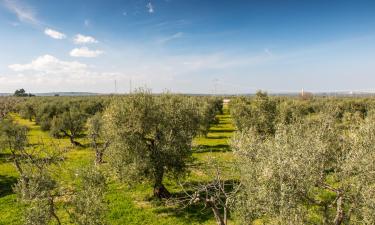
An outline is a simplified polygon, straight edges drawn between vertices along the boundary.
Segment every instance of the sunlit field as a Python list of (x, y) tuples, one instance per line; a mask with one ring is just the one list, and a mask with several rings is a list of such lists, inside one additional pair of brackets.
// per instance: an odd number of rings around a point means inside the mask
[(372, 210), (374, 177), (373, 148), (375, 141), (373, 137), (375, 100), (370, 98), (273, 97), (259, 91), (255, 96), (230, 98), (230, 104), (223, 104), (224, 97), (193, 97), (168, 94), (154, 95), (148, 92), (141, 91), (129, 96), (95, 97), (2, 98), (3, 110), (0, 127), (1, 141), (0, 181), (1, 187), (1, 224), (52, 224), (279, 224), (288, 224), (289, 219), (294, 224), (371, 224), (374, 215)]
[(375, 225), (375, 0), (300, 1), (220, 0), (0, 0), (0, 225), (342, 225)]
[[(110, 175), (112, 173), (108, 167), (107, 162), (100, 166), (104, 173), (109, 173), (108, 184), (108, 190), (105, 198), (107, 203), (105, 220), (110, 224), (216, 224), (211, 211), (202, 205), (185, 207), (167, 206), (162, 202), (152, 198), (152, 188), (147, 184), (139, 184), (131, 186), (120, 182)], [(205, 175), (206, 165), (207, 161), (216, 160), (223, 165), (232, 166), (233, 156), (230, 150), (229, 144), (230, 138), (235, 130), (230, 116), (228, 107), (224, 106), (224, 114), (217, 114), (218, 123), (211, 124), (207, 137), (198, 137), (193, 140), (193, 155), (194, 161), (191, 165), (190, 173), (185, 177), (184, 182), (189, 182), (193, 183), (207, 181), (210, 179), (209, 175)], [(84, 167), (93, 163), (95, 155), (89, 145), (89, 141), (84, 136), (77, 140), (85, 146), (83, 147), (75, 147), (71, 145), (68, 138), (53, 138), (48, 132), (42, 131), (40, 127), (33, 121), (21, 118), (17, 113), (11, 114), (15, 123), (25, 126), (29, 128), (28, 137), (31, 145), (37, 145), (42, 142), (47, 145), (50, 144), (66, 150), (65, 159), (63, 163), (59, 165), (59, 169), (56, 176), (59, 181), (69, 186), (75, 182), (74, 177), (74, 173), (80, 168)], [(0, 216), (0, 224), (23, 224), (23, 208), (28, 206), (23, 206), (17, 199), (16, 195), (12, 189), (16, 182), (19, 175), (14, 167), (10, 158), (10, 155), (6, 149), (1, 155), (0, 174), (1, 193), (0, 204), (3, 213)], [(180, 184), (173, 180), (167, 179), (164, 183), (173, 194), (180, 194), (182, 191)], [(59, 208), (58, 213), (61, 218), (63, 224), (75, 224), (70, 221), (69, 217), (62, 207), (63, 201), (57, 203)]]

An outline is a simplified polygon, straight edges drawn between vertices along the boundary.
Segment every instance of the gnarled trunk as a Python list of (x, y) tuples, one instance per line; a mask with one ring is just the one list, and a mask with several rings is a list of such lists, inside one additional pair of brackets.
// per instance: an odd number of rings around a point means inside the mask
[(164, 174), (164, 168), (160, 167), (155, 172), (155, 181), (154, 188), (153, 193), (154, 191), (154, 197), (156, 197), (160, 199), (165, 198), (170, 198), (171, 196), (170, 192), (168, 191), (162, 183)]
[(71, 134), (69, 137), (69, 138), (72, 145), (81, 147), (84, 146), (80, 143), (74, 140), (74, 138)]
[(170, 198), (171, 196), (170, 192), (167, 190), (163, 184), (155, 184), (154, 189), (154, 196), (160, 199), (165, 198)]
[(98, 149), (97, 148), (96, 153), (95, 164), (98, 165), (103, 163), (103, 151), (101, 151)]
[(339, 195), (337, 199), (337, 203), (335, 204), (337, 204), (336, 215), (334, 222), (335, 225), (340, 225), (342, 224), (344, 220), (344, 215), (345, 217), (343, 207), (343, 198), (342, 193), (337, 194)]

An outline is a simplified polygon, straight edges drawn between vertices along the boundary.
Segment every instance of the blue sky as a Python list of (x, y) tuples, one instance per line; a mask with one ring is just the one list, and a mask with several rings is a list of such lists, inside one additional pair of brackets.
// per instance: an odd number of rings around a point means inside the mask
[(221, 93), (249, 93), (260, 89), (272, 92), (297, 91), (303, 88), (311, 91), (360, 90), (375, 90), (375, 1), (318, 1), (279, 1), (249, 1), (233, 0), (229, 1), (167, 0), (124, 0), (120, 1), (102, 0), (0, 0), (0, 92), (11, 92), (22, 87), (32, 92), (67, 91), (113, 92), (116, 79), (118, 92), (129, 92), (130, 79), (133, 87), (149, 87), (155, 92), (167, 91), (189, 93), (213, 93), (215, 89)]

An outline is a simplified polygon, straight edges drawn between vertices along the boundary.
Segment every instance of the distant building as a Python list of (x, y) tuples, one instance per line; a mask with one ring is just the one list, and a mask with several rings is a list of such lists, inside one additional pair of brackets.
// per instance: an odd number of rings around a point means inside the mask
[(230, 100), (231, 99), (223, 99), (223, 104), (225, 105), (229, 104)]

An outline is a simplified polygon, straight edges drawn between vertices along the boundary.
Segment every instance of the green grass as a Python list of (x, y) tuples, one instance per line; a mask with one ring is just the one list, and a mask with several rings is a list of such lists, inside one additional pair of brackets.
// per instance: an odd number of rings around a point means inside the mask
[[(150, 184), (145, 183), (130, 187), (113, 179), (109, 181), (109, 189), (106, 197), (109, 203), (108, 207), (107, 218), (109, 224), (158, 224), (156, 225), (167, 224), (180, 225), (187, 224), (216, 224), (211, 211), (200, 206), (196, 206), (188, 207), (183, 209), (172, 206), (166, 206), (158, 201), (152, 200), (152, 188)], [(195, 160), (192, 166), (191, 172), (186, 178), (186, 182), (195, 183), (206, 181), (210, 178), (205, 175), (204, 166), (212, 157), (218, 162), (231, 164), (233, 157), (229, 146), (229, 142), (234, 130), (229, 113), (227, 108), (224, 108), (224, 115), (218, 115), (219, 123), (215, 124), (211, 127), (207, 137), (199, 137), (194, 140), (193, 156)], [(61, 166), (58, 176), (61, 182), (68, 184), (75, 182), (72, 175), (75, 170), (89, 164), (93, 161), (94, 155), (90, 148), (73, 148), (68, 139), (52, 139), (48, 133), (43, 131), (34, 123), (14, 115), (15, 120), (20, 124), (29, 127), (29, 139), (31, 144), (39, 144), (42, 142), (48, 145), (56, 145), (67, 150), (65, 162)], [(13, 165), (9, 160), (9, 156), (6, 152), (0, 155), (0, 225), (11, 224), (22, 224), (22, 207), (17, 203), (16, 196), (12, 191), (12, 187), (16, 182), (18, 175)], [(165, 183), (166, 187), (174, 194), (181, 193), (181, 187), (173, 180), (166, 178)], [(67, 216), (63, 209), (59, 209), (58, 213), (62, 218), (63, 224), (70, 224)], [(87, 140), (81, 138), (79, 141), (87, 146)]]

